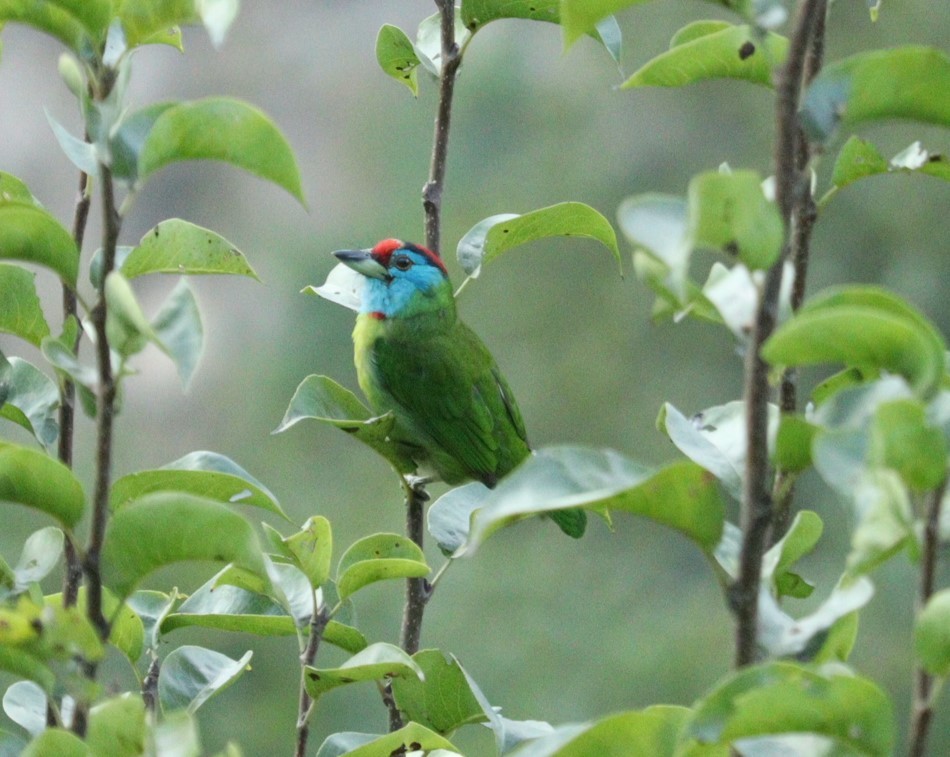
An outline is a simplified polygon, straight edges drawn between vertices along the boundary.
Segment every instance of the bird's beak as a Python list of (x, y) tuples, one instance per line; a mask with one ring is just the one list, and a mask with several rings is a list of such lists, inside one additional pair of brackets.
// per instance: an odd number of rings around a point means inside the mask
[(366, 277), (387, 280), (391, 278), (387, 268), (373, 258), (370, 251), (366, 250), (338, 250), (332, 254), (344, 264)]

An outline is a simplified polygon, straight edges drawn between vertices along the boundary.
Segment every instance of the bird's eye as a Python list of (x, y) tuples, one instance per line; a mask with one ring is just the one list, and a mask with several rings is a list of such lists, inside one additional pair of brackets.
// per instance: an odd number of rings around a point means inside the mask
[(413, 263), (409, 257), (405, 255), (398, 255), (393, 258), (392, 266), (401, 271), (407, 271), (412, 267)]

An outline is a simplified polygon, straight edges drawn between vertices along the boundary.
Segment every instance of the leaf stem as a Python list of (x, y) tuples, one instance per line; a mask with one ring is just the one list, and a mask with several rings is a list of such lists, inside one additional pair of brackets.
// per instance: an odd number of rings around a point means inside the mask
[[(742, 495), (741, 516), (743, 543), (739, 560), (739, 576), (730, 591), (729, 601), (737, 619), (735, 665), (740, 668), (754, 661), (757, 653), (758, 596), (761, 576), (761, 563), (772, 527), (774, 511), (769, 482), (768, 435), (768, 367), (760, 356), (760, 348), (775, 328), (783, 268), (790, 254), (791, 242), (787, 241), (778, 259), (768, 271), (760, 298), (745, 365), (744, 396), (746, 411), (747, 461)], [(800, 131), (797, 117), (807, 54), (818, 17), (826, 13), (826, 0), (801, 0), (786, 62), (779, 74), (777, 83), (775, 164), (776, 200), (786, 228), (786, 239), (790, 240), (792, 216), (798, 194), (809, 189), (798, 168)]]
[[(934, 592), (940, 542), (940, 523), (943, 500), (947, 492), (948, 477), (933, 491), (928, 506), (923, 536), (920, 579), (918, 593), (918, 612), (925, 606)], [(932, 719), (935, 694), (934, 678), (918, 665), (915, 671), (914, 698), (911, 715), (908, 755), (912, 757), (923, 757)]]

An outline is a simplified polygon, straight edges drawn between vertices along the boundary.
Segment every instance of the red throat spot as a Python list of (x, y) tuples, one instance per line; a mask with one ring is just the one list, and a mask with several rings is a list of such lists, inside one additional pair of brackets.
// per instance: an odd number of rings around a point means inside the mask
[(381, 311), (373, 311), (369, 313), (370, 317), (376, 320), (386, 320), (386, 315)]

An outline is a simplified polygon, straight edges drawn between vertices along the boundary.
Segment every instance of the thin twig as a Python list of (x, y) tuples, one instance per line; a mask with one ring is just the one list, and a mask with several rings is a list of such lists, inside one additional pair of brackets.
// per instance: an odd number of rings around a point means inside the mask
[[(58, 457), (67, 466), (72, 468), (75, 413), (75, 384), (65, 376), (61, 389), (60, 405), (58, 413), (59, 428)], [(67, 535), (64, 544), (66, 567), (63, 584), (63, 605), (69, 607), (75, 605), (83, 573), (81, 558), (71, 535)], [(81, 251), (84, 239), (91, 199), (88, 193), (88, 175), (80, 171), (78, 192), (74, 212), (72, 234), (77, 250)], [(62, 292), (64, 324), (72, 317), (78, 325), (77, 297), (75, 290), (63, 283)], [(82, 331), (80, 326), (72, 346), (74, 353), (78, 348)]]
[(103, 640), (108, 638), (110, 626), (102, 611), (102, 588), (100, 561), (108, 515), (109, 491), (111, 479), (115, 406), (117, 386), (111, 363), (110, 345), (106, 331), (107, 309), (104, 290), (106, 278), (114, 270), (117, 243), (121, 220), (116, 209), (113, 180), (109, 166), (99, 164), (103, 220), (102, 271), (98, 304), (92, 309), (91, 318), (96, 336), (96, 353), (98, 373), (96, 461), (92, 524), (83, 565), (87, 583), (87, 614)]
[(154, 656), (142, 684), (141, 691), (142, 698), (147, 712), (155, 716), (158, 712), (158, 684), (160, 675), (161, 661), (157, 656)]
[[(761, 574), (761, 562), (772, 526), (773, 504), (770, 490), (767, 433), (769, 391), (767, 366), (760, 356), (760, 348), (775, 328), (783, 266), (791, 250), (786, 243), (778, 259), (768, 272), (761, 296), (746, 361), (744, 397), (746, 408), (747, 461), (743, 491), (741, 520), (743, 543), (739, 563), (739, 575), (730, 593), (730, 602), (737, 619), (735, 665), (739, 667), (754, 662), (757, 651), (758, 594)], [(788, 236), (797, 193), (803, 191), (801, 175), (797, 168), (799, 131), (797, 114), (807, 53), (817, 14), (824, 14), (826, 0), (802, 0), (785, 65), (781, 70), (777, 86), (775, 165), (776, 199)]]
[(310, 624), (307, 644), (300, 657), (301, 665), (301, 671), (298, 712), (296, 731), (295, 757), (305, 757), (309, 734), (310, 720), (313, 709), (313, 702), (306, 689), (306, 667), (312, 665), (316, 658), (323, 635), (330, 618), (325, 607), (316, 608), (316, 601)]
[[(425, 578), (409, 578), (407, 582), (406, 598), (400, 640), (400, 645), (407, 654), (413, 655), (419, 650), (424, 610), (430, 596), (430, 586)], [(421, 548), (424, 536), (424, 506), (429, 497), (423, 487), (419, 484), (406, 486), (407, 536)]]
[[(918, 598), (918, 612), (926, 605), (934, 592), (940, 542), (940, 524), (942, 504), (947, 491), (948, 479), (947, 478), (933, 491), (928, 507), (923, 537)], [(923, 757), (933, 715), (934, 679), (921, 666), (915, 670), (914, 700), (911, 715), (908, 757)]]
[(425, 219), (425, 235), (427, 247), (436, 252), (441, 252), (441, 212), (444, 182), (447, 162), (448, 144), (455, 79), (462, 58), (454, 35), (455, 15), (454, 0), (434, 0), (441, 15), (441, 57), (439, 101), (435, 124), (429, 177), (422, 191)]
[[(793, 271), (793, 278), (790, 300), (791, 310), (796, 313), (803, 303), (806, 289), (811, 237), (818, 214), (816, 203), (809, 186), (809, 191), (801, 191), (796, 194), (791, 220), (791, 246), (790, 255)], [(788, 529), (795, 487), (795, 474), (779, 468), (776, 472), (772, 493), (775, 502), (772, 528), (770, 530), (770, 544), (777, 542)], [(817, 76), (823, 64), (826, 21), (826, 0), (822, 1), (816, 9), (813, 29), (804, 64), (804, 82), (806, 86)], [(783, 414), (796, 412), (798, 404), (798, 369), (790, 366), (783, 371), (779, 392), (779, 406)], [(796, 167), (800, 180), (804, 180), (815, 153), (814, 147), (799, 126), (798, 142), (796, 153)]]

